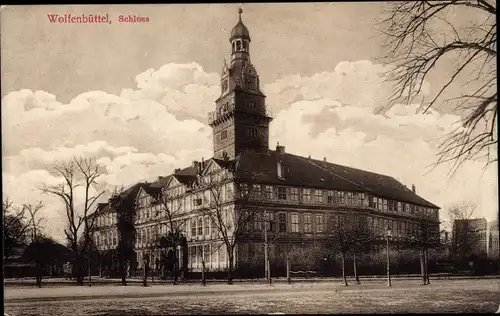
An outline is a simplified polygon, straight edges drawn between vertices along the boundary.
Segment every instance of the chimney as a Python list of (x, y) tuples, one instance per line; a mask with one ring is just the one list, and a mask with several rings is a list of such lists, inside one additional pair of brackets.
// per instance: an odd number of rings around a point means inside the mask
[(201, 169), (203, 170), (205, 166), (204, 157), (202, 157), (201, 162)]
[(192, 162), (192, 166), (196, 168), (198, 172), (199, 170), (199, 162), (195, 160), (195, 161)]
[(311, 159), (311, 155), (310, 156), (309, 154), (308, 159)]
[(158, 181), (160, 181), (164, 179), (164, 177), (163, 176), (159, 176), (158, 179)]
[(415, 194), (416, 192), (416, 188), (414, 184), (412, 184), (412, 190)]
[(276, 148), (276, 151), (279, 153), (284, 154), (285, 152), (285, 146), (280, 146), (278, 141)]
[(327, 158), (325, 156), (323, 159), (324, 162), (327, 162)]
[(180, 168), (176, 168), (176, 170), (175, 168), (173, 173), (175, 174), (180, 171)]

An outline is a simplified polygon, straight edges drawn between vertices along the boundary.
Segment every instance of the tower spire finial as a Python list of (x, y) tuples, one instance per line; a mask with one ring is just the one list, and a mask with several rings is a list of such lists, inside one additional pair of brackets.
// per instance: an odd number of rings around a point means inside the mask
[(241, 4), (238, 10), (239, 17), (239, 21), (241, 21), (241, 16), (243, 12), (242, 6)]

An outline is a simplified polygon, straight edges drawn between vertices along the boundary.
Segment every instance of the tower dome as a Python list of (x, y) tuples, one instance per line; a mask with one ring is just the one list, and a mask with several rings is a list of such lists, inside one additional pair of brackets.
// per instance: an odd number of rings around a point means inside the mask
[(241, 13), (242, 15), (243, 11), (240, 7), (238, 11), (239, 15), (239, 19), (238, 23), (234, 26), (231, 32), (231, 34), (230, 41), (231, 41), (236, 38), (241, 38), (248, 39), (250, 42), (250, 37), (248, 29), (243, 23), (241, 17)]

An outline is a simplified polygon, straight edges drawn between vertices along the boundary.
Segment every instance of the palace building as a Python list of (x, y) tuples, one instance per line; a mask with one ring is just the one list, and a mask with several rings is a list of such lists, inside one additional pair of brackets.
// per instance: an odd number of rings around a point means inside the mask
[[(186, 239), (186, 250), (178, 252), (179, 262), (191, 271), (200, 271), (203, 260), (208, 271), (226, 270), (228, 266), (228, 251), (221, 245), (221, 233), (206, 212), (224, 210), (224, 224), (230, 236), (238, 240), (233, 260), (235, 266), (264, 266), (264, 244), (269, 245), (271, 261), (288, 247), (312, 249), (325, 238), (333, 221), (343, 218), (362, 218), (374, 239), (384, 240), (388, 226), (395, 240), (404, 239), (418, 230), (420, 220), (427, 221), (439, 235), (439, 207), (419, 196), (414, 186), (410, 189), (392, 177), (331, 163), (327, 159), (319, 160), (287, 153), (284, 146), (269, 147), (269, 130), (272, 120), (266, 108), (266, 97), (260, 87), (259, 76), (250, 58), (251, 37), (249, 31), (242, 21), (240, 8), (239, 20), (230, 33), (231, 60), (223, 65), (221, 77), (221, 94), (215, 102), (215, 111), (208, 113), (208, 123), (213, 129), (213, 157), (192, 162), (190, 166), (176, 170), (152, 183), (138, 183), (121, 194), (134, 196), (137, 202), (135, 248), (140, 267), (144, 252), (151, 252), (151, 244), (170, 229), (162, 205), (152, 203), (157, 192), (166, 192), (170, 198), (170, 210), (176, 210), (175, 219)], [(115, 248), (118, 244), (118, 232), (116, 226), (116, 214), (108, 205), (102, 204), (94, 215), (97, 221), (95, 236), (97, 246), (102, 250)], [(246, 208), (255, 210), (254, 216), (241, 227), (236, 223)], [(158, 259), (159, 251), (153, 251), (153, 255)], [(214, 187), (218, 188), (218, 196), (214, 195)], [(238, 236), (230, 235), (237, 229)]]

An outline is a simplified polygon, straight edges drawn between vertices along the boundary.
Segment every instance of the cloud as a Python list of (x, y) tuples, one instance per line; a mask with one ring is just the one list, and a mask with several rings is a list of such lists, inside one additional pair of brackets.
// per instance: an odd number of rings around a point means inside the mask
[[(36, 188), (41, 182), (54, 183), (60, 180), (52, 176), (48, 171), (55, 162), (67, 160), (74, 156), (94, 157), (107, 173), (100, 178), (107, 191), (106, 198), (115, 187), (128, 186), (141, 181), (154, 181), (157, 177), (171, 174), (173, 169), (186, 166), (202, 157), (209, 158), (212, 154), (212, 132), (206, 123), (207, 112), (211, 111), (220, 92), (218, 74), (205, 72), (197, 63), (183, 64), (169, 63), (156, 70), (149, 69), (136, 76), (137, 89), (124, 89), (118, 96), (101, 91), (90, 91), (77, 96), (67, 104), (60, 103), (54, 95), (41, 91), (22, 90), (9, 93), (2, 100), (3, 163), (4, 195), (21, 203), (42, 200), (46, 202), (44, 213), (49, 220), (48, 230), (60, 240), (64, 223), (64, 213), (59, 200), (41, 194)], [(329, 161), (389, 175), (408, 185), (415, 184), (420, 195), (444, 208), (462, 199), (477, 200), (481, 215), (490, 217), (497, 212), (497, 194), (496, 169), (483, 172), (481, 163), (468, 162), (452, 180), (448, 180), (445, 167), (440, 167), (430, 172), (428, 166), (435, 161), (439, 140), (456, 125), (460, 118), (455, 115), (432, 111), (422, 114), (418, 104), (397, 104), (382, 113), (378, 109), (385, 108), (391, 88), (385, 80), (385, 74), (390, 67), (374, 64), (368, 61), (341, 62), (330, 72), (319, 73), (311, 76), (291, 75), (264, 86), (267, 101), (275, 116), (270, 128), (270, 144), (273, 148), (278, 140), (289, 152), (321, 159), (326, 156)]]
[[(438, 145), (450, 131), (460, 126), (460, 117), (452, 114), (442, 114), (433, 109), (423, 115), (419, 104), (396, 104), (391, 107), (386, 107), (390, 88), (384, 80), (385, 67), (364, 61), (355, 63), (344, 62), (339, 64), (333, 72), (314, 75), (310, 77), (290, 76), (266, 86), (266, 92), (278, 93), (268, 99), (278, 100), (276, 108), (280, 109), (272, 123), (270, 134), (271, 147), (278, 142), (290, 152), (319, 159), (326, 157), (328, 161), (392, 176), (407, 185), (416, 184), (420, 195), (443, 208), (442, 217), (447, 218), (446, 208), (462, 199), (468, 199), (478, 202), (478, 216), (486, 216), (490, 221), (496, 216), (498, 209), (497, 198), (496, 165), (483, 171), (484, 163), (471, 161), (466, 163), (456, 176), (450, 179), (448, 173), (450, 166), (443, 166), (433, 169), (429, 168), (437, 159)], [(380, 107), (389, 108), (384, 114), (377, 111)], [(488, 183), (488, 192), (483, 189), (484, 183)], [(428, 93), (430, 86), (423, 92)]]

